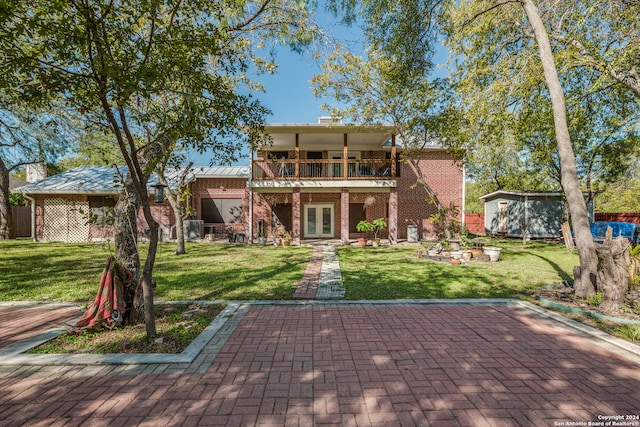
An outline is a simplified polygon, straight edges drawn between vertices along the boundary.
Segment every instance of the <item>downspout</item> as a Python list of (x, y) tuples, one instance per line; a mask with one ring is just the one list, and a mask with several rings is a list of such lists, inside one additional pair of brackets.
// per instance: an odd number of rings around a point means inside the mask
[(36, 221), (35, 217), (36, 211), (36, 203), (35, 199), (23, 193), (23, 197), (29, 201), (30, 201), (31, 205), (31, 237), (34, 242), (37, 242), (36, 233)]
[(249, 176), (247, 181), (247, 185), (249, 189), (249, 210), (248, 239), (249, 243), (254, 244), (253, 237), (253, 191), (252, 186), (253, 164), (253, 160), (254, 152), (252, 148), (250, 151), (250, 165)]
[(461, 209), (462, 215), (461, 221), (462, 219), (462, 229), (466, 228), (466, 221), (465, 223), (466, 213), (466, 168), (464, 164), (463, 163), (462, 170), (462, 205)]

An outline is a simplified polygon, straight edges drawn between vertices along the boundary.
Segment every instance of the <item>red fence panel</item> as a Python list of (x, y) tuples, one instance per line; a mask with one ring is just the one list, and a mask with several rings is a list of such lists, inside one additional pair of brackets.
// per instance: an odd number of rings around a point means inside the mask
[(638, 224), (640, 225), (640, 213), (631, 213), (627, 212), (623, 213), (599, 213), (595, 212), (595, 221), (620, 222), (626, 222)]
[(470, 233), (477, 234), (485, 234), (484, 223), (484, 214), (480, 213), (481, 214), (465, 214), (465, 224)]

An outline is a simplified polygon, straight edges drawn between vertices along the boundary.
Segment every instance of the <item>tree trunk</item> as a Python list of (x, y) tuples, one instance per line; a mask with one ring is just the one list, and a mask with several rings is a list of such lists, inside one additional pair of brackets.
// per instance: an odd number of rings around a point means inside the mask
[(602, 292), (602, 301), (600, 308), (604, 314), (613, 315), (617, 314), (620, 308), (624, 303), (625, 297), (628, 289), (629, 277), (629, 243), (624, 237), (620, 237), (614, 240), (608, 240), (601, 246), (596, 249), (598, 260), (598, 280), (599, 288)]
[[(184, 190), (183, 187), (186, 173), (183, 173), (179, 184), (178, 193), (175, 197), (172, 193), (164, 174), (164, 170), (156, 171), (159, 182), (164, 186), (164, 195), (172, 209), (176, 220), (176, 239), (177, 245), (175, 254), (178, 255), (186, 254), (184, 234), (184, 213), (181, 204), (181, 195)], [(185, 169), (187, 172), (191, 166), (191, 162)]]
[(154, 310), (154, 296), (156, 283), (153, 279), (152, 275), (159, 240), (158, 233), (159, 226), (152, 215), (149, 203), (142, 204), (144, 215), (150, 230), (148, 255), (145, 260), (142, 274), (141, 283), (143, 294), (143, 310), (145, 318), (146, 333), (147, 337), (156, 337), (156, 330)]
[(132, 274), (133, 278), (132, 282), (125, 287), (125, 305), (127, 308), (124, 318), (124, 324), (136, 324), (144, 321), (144, 315), (141, 310), (142, 304), (141, 293), (136, 297), (138, 287), (140, 279), (140, 260), (137, 248), (137, 215), (140, 204), (128, 173), (124, 185), (124, 190), (120, 195), (114, 209), (114, 236), (116, 252), (116, 259), (119, 263), (127, 268)]
[(9, 172), (3, 160), (0, 157), (0, 240), (6, 240), (14, 238), (14, 231), (12, 213), (9, 198)]
[(567, 123), (565, 97), (558, 76), (547, 32), (541, 19), (537, 8), (532, 0), (520, 0), (528, 17), (537, 42), (544, 72), (551, 99), (553, 111), (555, 132), (561, 166), (561, 184), (568, 203), (580, 259), (581, 279), (574, 281), (574, 287), (577, 297), (583, 298), (595, 292), (597, 281), (597, 260), (594, 243), (590, 231), (588, 213), (577, 175), (576, 162)]

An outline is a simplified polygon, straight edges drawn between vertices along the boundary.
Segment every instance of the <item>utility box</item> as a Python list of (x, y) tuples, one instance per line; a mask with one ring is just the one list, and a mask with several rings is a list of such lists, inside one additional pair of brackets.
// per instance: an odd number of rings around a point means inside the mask
[(418, 241), (418, 229), (417, 225), (408, 225), (407, 228), (407, 241), (410, 243), (417, 243)]
[(204, 237), (204, 220), (184, 220), (184, 235), (186, 240), (198, 240)]

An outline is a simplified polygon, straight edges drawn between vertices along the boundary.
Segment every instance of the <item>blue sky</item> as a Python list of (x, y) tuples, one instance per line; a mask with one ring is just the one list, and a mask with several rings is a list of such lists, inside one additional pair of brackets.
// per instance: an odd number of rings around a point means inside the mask
[[(273, 114), (267, 118), (267, 123), (317, 123), (319, 117), (329, 114), (321, 108), (324, 103), (332, 103), (333, 99), (319, 99), (314, 96), (310, 82), (314, 75), (320, 72), (319, 66), (311, 57), (310, 53), (299, 54), (285, 47), (277, 48), (276, 62), (279, 66), (275, 74), (258, 76), (255, 80), (263, 84), (266, 92), (254, 94)], [(351, 47), (360, 40), (360, 32), (358, 28), (348, 27), (338, 24), (338, 20), (326, 12), (319, 10), (316, 20), (327, 33), (344, 41), (348, 41)], [(208, 165), (210, 157), (205, 154), (195, 157), (194, 161), (195, 165)], [(436, 55), (436, 63), (444, 63), (447, 57), (446, 52), (443, 47)], [(245, 158), (233, 164), (248, 165), (248, 153), (245, 153)], [(324, 2), (320, 0), (318, 7), (322, 9)], [(441, 76), (444, 72), (436, 73)]]

